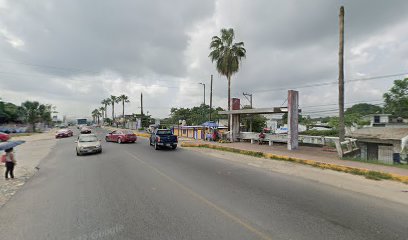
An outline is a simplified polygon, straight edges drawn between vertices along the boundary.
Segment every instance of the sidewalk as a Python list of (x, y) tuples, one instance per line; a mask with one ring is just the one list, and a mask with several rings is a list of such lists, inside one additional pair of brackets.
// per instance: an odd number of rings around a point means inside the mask
[(373, 171), (396, 174), (404, 176), (408, 176), (408, 169), (405, 169), (391, 166), (379, 165), (361, 162), (345, 160), (338, 159), (337, 153), (333, 152), (327, 152), (322, 150), (322, 148), (318, 147), (299, 146), (299, 149), (292, 151), (287, 150), (286, 144), (274, 144), (273, 146), (253, 144), (246, 142), (222, 143), (197, 140), (191, 140), (186, 142), (209, 144), (220, 146), (229, 147), (244, 150), (260, 152), (283, 156), (308, 160), (313, 160), (318, 162), (327, 163), (345, 166), (349, 167), (365, 169)]
[(5, 168), (4, 164), (0, 164), (0, 207), (9, 199), (10, 199), (14, 194), (30, 177), (34, 175), (37, 170), (34, 168), (38, 166), (39, 162), (49, 154), (56, 143), (55, 136), (54, 135), (56, 131), (52, 130), (49, 132), (37, 134), (28, 136), (14, 137), (10, 140), (23, 140), (27, 142), (13, 149), (17, 160), (17, 164), (15, 168), (14, 174), (17, 179), (11, 180), (5, 180), (4, 176)]

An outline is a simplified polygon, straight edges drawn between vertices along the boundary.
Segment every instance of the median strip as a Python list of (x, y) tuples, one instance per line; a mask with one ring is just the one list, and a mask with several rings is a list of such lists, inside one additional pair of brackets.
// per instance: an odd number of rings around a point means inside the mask
[(404, 176), (396, 174), (387, 173), (365, 169), (334, 164), (330, 163), (326, 163), (320, 162), (313, 160), (303, 159), (291, 157), (256, 151), (246, 150), (235, 148), (204, 143), (182, 142), (181, 145), (183, 147), (194, 147), (205, 148), (223, 151), (241, 154), (260, 158), (264, 158), (274, 160), (279, 160), (293, 162), (318, 168), (323, 169), (328, 169), (341, 172), (350, 173), (350, 174), (363, 176), (368, 179), (377, 180), (383, 180), (381, 179), (397, 181), (408, 184), (408, 176)]

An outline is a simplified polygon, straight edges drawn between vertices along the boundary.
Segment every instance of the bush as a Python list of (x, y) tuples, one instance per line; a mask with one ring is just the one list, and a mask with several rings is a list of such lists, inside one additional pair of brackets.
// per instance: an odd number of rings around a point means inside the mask
[(300, 135), (317, 136), (338, 136), (339, 132), (337, 131), (339, 130), (333, 129), (329, 130), (309, 130), (301, 132), (300, 131)]

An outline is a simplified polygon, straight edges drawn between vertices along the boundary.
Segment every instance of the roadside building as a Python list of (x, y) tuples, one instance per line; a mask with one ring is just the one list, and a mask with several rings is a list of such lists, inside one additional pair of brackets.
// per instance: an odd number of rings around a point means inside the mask
[(406, 155), (403, 151), (404, 146), (406, 141), (404, 140), (408, 138), (408, 128), (404, 127), (368, 127), (366, 128), (358, 129), (350, 134), (350, 137), (357, 139), (358, 144), (361, 152), (359, 157), (363, 160), (378, 160), (378, 162), (388, 164), (392, 164), (400, 159), (406, 159)]
[(364, 116), (363, 119), (370, 122), (370, 127), (383, 127), (387, 125), (390, 121), (390, 118), (391, 114), (371, 114)]

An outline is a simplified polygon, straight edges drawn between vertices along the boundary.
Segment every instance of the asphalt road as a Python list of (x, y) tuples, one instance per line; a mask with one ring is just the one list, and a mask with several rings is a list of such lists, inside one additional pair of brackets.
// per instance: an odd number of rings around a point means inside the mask
[(349, 239), (408, 239), (408, 211), (406, 206), (393, 203), (292, 176), (265, 171), (225, 160), (213, 158), (185, 149), (155, 151), (146, 140), (140, 138), (136, 144), (103, 143), (103, 154), (76, 157), (73, 138), (59, 139), (55, 150), (41, 162), (40, 169), (7, 204), (0, 208), (0, 239), (165, 239)]

